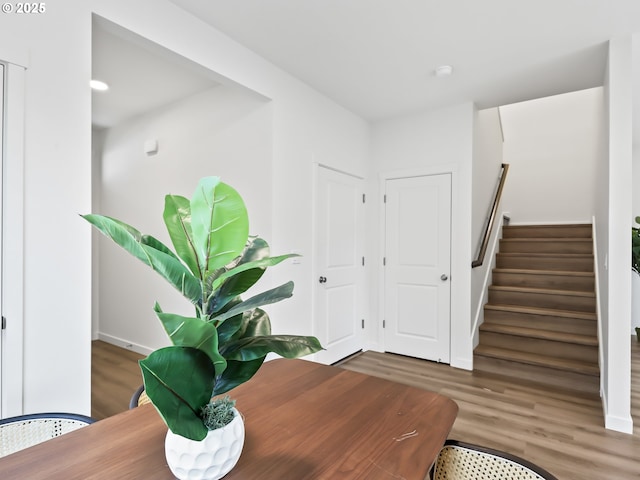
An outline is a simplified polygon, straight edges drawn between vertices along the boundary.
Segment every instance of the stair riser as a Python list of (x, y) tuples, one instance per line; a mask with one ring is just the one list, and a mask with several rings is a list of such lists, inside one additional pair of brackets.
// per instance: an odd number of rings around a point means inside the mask
[(528, 314), (517, 312), (508, 312), (485, 309), (484, 314), (484, 322), (521, 327), (538, 328), (546, 330), (584, 335), (597, 335), (597, 322), (594, 320), (586, 320), (578, 318), (572, 318), (543, 315)]
[(502, 232), (502, 238), (592, 238), (592, 225), (579, 225), (577, 226), (504, 226)]
[(592, 242), (589, 240), (554, 241), (544, 240), (546, 241), (502, 239), (500, 243), (499, 251), (503, 253), (544, 253), (567, 254), (592, 254)]
[(492, 277), (492, 285), (511, 286), (533, 288), (545, 288), (561, 290), (567, 290), (589, 292), (593, 292), (595, 287), (593, 276), (563, 275), (556, 275), (513, 272), (493, 272)]
[(512, 269), (545, 270), (562, 271), (593, 272), (593, 258), (567, 258), (547, 257), (533, 258), (526, 255), (511, 256), (498, 253), (496, 263), (497, 268)]
[(541, 293), (519, 292), (515, 292), (495, 290), (490, 288), (489, 293), (489, 303), (496, 304), (515, 305), (564, 310), (586, 312), (595, 312), (596, 303), (594, 297), (590, 297)]
[(574, 390), (581, 392), (594, 393), (599, 393), (599, 377), (532, 365), (475, 355), (474, 358), (474, 370), (511, 377), (520, 381), (523, 380)]
[(483, 345), (510, 349), (538, 354), (582, 361), (589, 364), (597, 365), (598, 359), (598, 352), (597, 347), (560, 342), (528, 337), (524, 337), (491, 332), (480, 331), (480, 341)]

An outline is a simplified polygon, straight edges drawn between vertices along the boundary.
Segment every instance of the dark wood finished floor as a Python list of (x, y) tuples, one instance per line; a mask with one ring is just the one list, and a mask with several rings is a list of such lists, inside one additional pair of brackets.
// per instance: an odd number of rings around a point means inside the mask
[[(640, 343), (632, 341), (632, 414), (635, 426), (633, 436), (605, 429), (601, 403), (599, 397), (586, 395), (578, 396), (551, 389), (540, 390), (525, 384), (520, 385), (488, 374), (481, 374), (455, 369), (448, 366), (396, 355), (373, 352), (365, 352), (342, 363), (341, 367), (393, 380), (440, 393), (454, 399), (460, 408), (450, 437), (507, 451), (538, 464), (557, 476), (561, 480), (615, 480), (640, 479)], [(103, 418), (127, 409), (130, 395), (142, 383), (137, 362), (141, 355), (101, 342), (93, 342), (93, 416)]]
[(98, 340), (92, 343), (92, 417), (99, 420), (127, 410), (131, 396), (142, 383), (142, 377), (137, 361), (145, 356)]

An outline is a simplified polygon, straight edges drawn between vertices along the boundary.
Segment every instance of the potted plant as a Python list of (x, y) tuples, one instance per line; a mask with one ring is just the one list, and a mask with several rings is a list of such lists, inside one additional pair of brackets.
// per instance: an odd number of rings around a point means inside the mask
[[(154, 237), (142, 234), (133, 227), (113, 218), (94, 214), (82, 215), (85, 219), (110, 239), (157, 272), (183, 295), (195, 307), (195, 316), (189, 317), (163, 312), (158, 302), (154, 309), (173, 345), (156, 350), (140, 362), (146, 393), (168, 426), (168, 439), (173, 434), (193, 443), (202, 442), (212, 431), (205, 425), (204, 414), (211, 399), (227, 392), (250, 379), (262, 365), (268, 353), (272, 352), (287, 358), (295, 358), (314, 353), (322, 349), (318, 339), (310, 336), (272, 335), (269, 317), (260, 307), (286, 299), (292, 295), (293, 283), (289, 282), (243, 300), (241, 296), (261, 278), (267, 268), (280, 263), (293, 255), (270, 256), (268, 242), (258, 237), (250, 237), (248, 217), (244, 202), (238, 192), (217, 177), (201, 178), (191, 199), (175, 195), (166, 195), (163, 216), (175, 253)], [(229, 419), (240, 418), (236, 411)], [(218, 476), (196, 478), (220, 478), (225, 472)]]

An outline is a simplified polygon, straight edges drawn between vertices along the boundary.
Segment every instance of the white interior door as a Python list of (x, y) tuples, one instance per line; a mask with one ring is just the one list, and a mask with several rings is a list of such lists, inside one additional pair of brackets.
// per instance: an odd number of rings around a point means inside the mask
[[(4, 65), (0, 63), (0, 272), (2, 272), (2, 201), (2, 187), (3, 183), (2, 176), (2, 168), (4, 156), (4, 78), (5, 74)], [(3, 383), (4, 354), (4, 350), (3, 346), (4, 342), (4, 328), (0, 327), (0, 418), (4, 418), (2, 406), (3, 404), (3, 391), (2, 387)], [(3, 312), (2, 305), (2, 295), (0, 295), (0, 316)], [(0, 273), (0, 292), (2, 292), (2, 276)]]
[(364, 277), (363, 256), (363, 180), (350, 175), (319, 166), (317, 171), (316, 225), (315, 284), (315, 299), (314, 332), (325, 349), (316, 355), (316, 360), (326, 364), (331, 364), (362, 349), (362, 322)]
[(385, 207), (385, 320), (384, 339), (386, 351), (446, 363), (450, 362), (450, 282), (451, 174), (425, 176), (386, 180)]
[(24, 338), (23, 320), (24, 304), (24, 189), (24, 124), (25, 68), (14, 64), (2, 63), (3, 79), (0, 89), (1, 122), (0, 130), (2, 134), (0, 168), (0, 313), (6, 321), (6, 328), (2, 330), (0, 337), (1, 350), (0, 355), (0, 418), (23, 414), (24, 356), (23, 352)]

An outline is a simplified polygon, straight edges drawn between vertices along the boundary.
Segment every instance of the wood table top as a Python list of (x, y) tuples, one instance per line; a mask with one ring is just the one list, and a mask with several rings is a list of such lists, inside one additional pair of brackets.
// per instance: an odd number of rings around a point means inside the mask
[[(450, 399), (435, 393), (367, 375), (303, 360), (279, 359), (265, 363), (253, 379), (230, 392), (244, 418), (246, 435), (241, 459), (224, 480), (270, 479), (287, 480), (292, 479), (424, 479), (452, 427), (459, 407)], [(52, 480), (127, 479), (173, 479), (164, 457), (164, 438), (168, 429), (152, 405), (144, 405), (0, 459), (0, 479)]]

